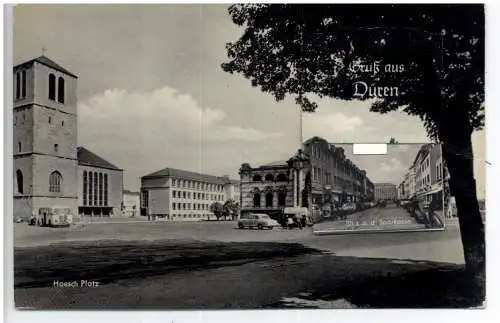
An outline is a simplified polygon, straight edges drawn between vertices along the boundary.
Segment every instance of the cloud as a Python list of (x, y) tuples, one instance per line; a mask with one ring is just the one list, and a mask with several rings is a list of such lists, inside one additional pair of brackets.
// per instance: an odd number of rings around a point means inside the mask
[(306, 137), (319, 136), (327, 139), (337, 135), (344, 135), (348, 136), (360, 128), (365, 128), (362, 130), (366, 130), (363, 120), (357, 116), (350, 117), (342, 113), (327, 114), (319, 111), (313, 114), (304, 114), (304, 132)]
[(273, 158), (272, 153), (281, 138), (281, 134), (277, 132), (268, 132), (247, 126), (229, 124), (229, 116), (222, 110), (200, 105), (191, 95), (182, 93), (170, 87), (165, 87), (149, 92), (131, 92), (119, 89), (107, 90), (78, 105), (78, 144), (83, 145), (116, 165), (125, 169), (125, 186), (137, 190), (139, 177), (165, 167), (172, 167), (218, 175), (223, 172), (234, 176), (242, 162), (252, 154), (267, 162), (262, 154), (270, 154), (269, 158)]
[(177, 142), (178, 140), (187, 141), (235, 140), (240, 141), (257, 141), (280, 136), (280, 133), (268, 133), (252, 128), (222, 124), (227, 116), (224, 111), (207, 107), (202, 107), (191, 95), (180, 93), (174, 89), (165, 87), (148, 93), (132, 92), (117, 89), (109, 90), (93, 97), (79, 106), (79, 122), (85, 126), (84, 137), (99, 135), (120, 138), (125, 142), (130, 142), (138, 138), (153, 143)]
[(399, 159), (395, 158), (391, 158), (388, 162), (384, 162), (380, 163), (380, 169), (385, 172), (393, 172), (400, 171), (405, 169), (405, 166)]

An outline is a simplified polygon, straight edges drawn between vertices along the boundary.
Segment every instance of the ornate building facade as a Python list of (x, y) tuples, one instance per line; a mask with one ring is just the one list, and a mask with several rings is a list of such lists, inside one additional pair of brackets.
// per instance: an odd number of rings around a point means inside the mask
[(371, 201), (374, 199), (374, 184), (368, 177), (366, 171), (361, 169), (346, 156), (343, 148), (334, 145), (319, 137), (314, 137), (304, 142), (305, 152), (309, 157), (312, 169), (312, 192), (311, 190), (313, 204), (318, 205), (337, 203)]
[(261, 212), (273, 215), (277, 215), (281, 213), (285, 207), (308, 207), (310, 204), (310, 185), (306, 184), (310, 181), (310, 164), (308, 158), (301, 149), (295, 155), (287, 161), (274, 162), (253, 168), (247, 163), (243, 164), (240, 169), (241, 197), (241, 212)]
[(241, 166), (240, 171), (242, 198), (241, 202), (242, 212), (264, 212), (272, 215), (281, 213), (285, 207), (298, 207), (319, 208), (325, 211), (330, 211), (333, 205), (347, 202), (372, 201), (374, 197), (374, 185), (367, 176), (365, 171), (360, 169), (344, 155), (343, 149), (330, 144), (325, 139), (314, 137), (305, 142), (303, 146), (293, 157), (286, 161), (280, 161), (253, 167), (246, 163)]

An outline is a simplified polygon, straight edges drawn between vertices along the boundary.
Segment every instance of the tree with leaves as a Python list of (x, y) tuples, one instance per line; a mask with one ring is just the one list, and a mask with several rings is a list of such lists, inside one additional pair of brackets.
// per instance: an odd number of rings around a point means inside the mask
[(233, 200), (234, 199), (230, 199), (226, 201), (223, 206), (224, 210), (224, 218), (229, 217), (234, 220), (237, 216), (239, 212), (239, 207), (238, 203)]
[[(421, 119), (430, 138), (442, 144), (444, 158), (449, 169), (451, 194), (456, 198), (462, 243), (467, 267), (476, 277), (484, 275), (485, 265), (484, 227), (478, 205), (474, 175), (471, 134), (484, 126), (484, 79), (485, 69), (484, 5), (479, 4), (341, 4), (303, 5), (281, 4), (245, 4), (229, 6), (229, 14), (235, 24), (244, 28), (242, 37), (226, 46), (229, 61), (222, 64), (223, 71), (241, 74), (264, 92), (270, 93), (279, 101), (292, 96), (304, 112), (314, 112), (318, 106), (314, 99), (324, 97), (343, 100), (370, 100), (372, 112), (385, 113), (400, 110)], [(359, 95), (356, 86), (361, 84), (376, 90), (380, 87), (391, 89), (390, 93), (371, 90), (371, 95)]]
[(218, 202), (215, 202), (210, 205), (210, 210), (215, 216), (218, 221), (223, 215), (224, 217), (224, 208), (222, 204)]

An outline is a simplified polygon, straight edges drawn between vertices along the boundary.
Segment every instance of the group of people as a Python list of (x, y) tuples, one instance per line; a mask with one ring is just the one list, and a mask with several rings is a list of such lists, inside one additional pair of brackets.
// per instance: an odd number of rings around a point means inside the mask
[(296, 214), (292, 216), (290, 216), (286, 214), (282, 214), (280, 217), (280, 221), (279, 221), (281, 225), (284, 229), (292, 229), (296, 228), (301, 229), (307, 227), (307, 218), (305, 214), (300, 215)]

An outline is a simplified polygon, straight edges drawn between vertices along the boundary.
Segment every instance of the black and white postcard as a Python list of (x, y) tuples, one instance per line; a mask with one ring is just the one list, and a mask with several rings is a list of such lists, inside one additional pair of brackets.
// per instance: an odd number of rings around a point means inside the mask
[(12, 130), (6, 151), (12, 166), (6, 169), (6, 198), (13, 203), (3, 216), (13, 234), (13, 299), (18, 311), (54, 309), (75, 310), (145, 309), (170, 310), (432, 308), (486, 308), (485, 197), (485, 5), (474, 4), (253, 4), (22, 4), (12, 7), (12, 63), (4, 74), (10, 86), (5, 126)]

